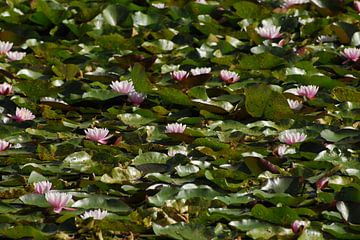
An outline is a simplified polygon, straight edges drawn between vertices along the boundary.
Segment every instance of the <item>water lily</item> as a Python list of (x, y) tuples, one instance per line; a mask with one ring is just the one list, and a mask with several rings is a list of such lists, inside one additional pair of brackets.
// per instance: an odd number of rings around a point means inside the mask
[(0, 41), (0, 54), (5, 54), (10, 51), (13, 45), (14, 44), (10, 42)]
[(319, 89), (319, 87), (314, 85), (309, 85), (307, 86), (301, 86), (297, 88), (297, 93), (299, 96), (303, 96), (309, 99), (314, 99)]
[(136, 106), (140, 106), (141, 103), (145, 100), (146, 96), (145, 94), (140, 93), (133, 91), (128, 94), (128, 101), (135, 105)]
[(295, 220), (291, 225), (292, 231), (296, 234), (297, 234), (303, 231), (307, 225), (308, 224), (304, 221), (300, 220)]
[(108, 214), (107, 210), (104, 210), (98, 209), (96, 210), (92, 210), (86, 211), (83, 215), (79, 216), (83, 219), (92, 218), (96, 220), (101, 220), (105, 218)]
[(185, 131), (186, 127), (186, 125), (185, 124), (177, 123), (173, 123), (171, 124), (167, 124), (165, 133), (183, 133)]
[(277, 147), (277, 152), (278, 156), (283, 157), (285, 156), (287, 149), (288, 151), (289, 146), (284, 144), (280, 145)]
[(11, 144), (8, 142), (4, 140), (1, 140), (0, 138), (0, 152), (3, 151), (7, 150), (10, 146)]
[(97, 143), (103, 144), (107, 144), (107, 140), (113, 136), (111, 135), (109, 135), (109, 130), (106, 128), (98, 128), (94, 127), (96, 128), (89, 128), (85, 130), (86, 138), (92, 141), (99, 142)]
[(234, 83), (240, 80), (240, 76), (235, 72), (230, 71), (226, 70), (221, 70), (220, 73), (220, 77), (225, 83), (229, 84)]
[(10, 61), (15, 61), (22, 60), (26, 55), (26, 53), (24, 52), (19, 52), (16, 51), (12, 52), (7, 52), (6, 55)]
[(198, 68), (198, 67), (194, 69), (191, 69), (190, 71), (193, 76), (195, 76), (205, 74), (209, 74), (211, 72), (211, 68), (209, 67), (204, 67)]
[(124, 80), (126, 81), (113, 81), (110, 85), (111, 89), (119, 93), (125, 94), (129, 94), (131, 92), (135, 91), (135, 89), (133, 83), (130, 81)]
[(42, 181), (34, 183), (34, 187), (35, 193), (40, 194), (44, 194), (50, 191), (51, 187), (52, 187), (52, 183), (48, 181)]
[(279, 26), (270, 25), (266, 25), (262, 27), (259, 27), (255, 28), (255, 30), (261, 37), (269, 39), (274, 39), (278, 38), (282, 36), (282, 33), (280, 33), (281, 27)]
[(188, 78), (189, 74), (187, 71), (181, 70), (176, 70), (178, 71), (174, 71), (171, 73), (171, 77), (175, 80), (180, 81), (182, 81)]
[(16, 108), (15, 116), (12, 116), (12, 117), (15, 121), (20, 122), (29, 121), (35, 119), (35, 115), (29, 110), (25, 108)]
[[(346, 59), (347, 57), (347, 61), (350, 61), (357, 62), (360, 56), (360, 49), (356, 48), (347, 48), (342, 51), (344, 52), (341, 52), (341, 55), (345, 57)], [(344, 64), (346, 62), (345, 60)]]
[(282, 7), (287, 8), (291, 7), (292, 6), (297, 5), (304, 4), (309, 2), (309, 0), (284, 0), (282, 6)]
[(302, 102), (297, 100), (287, 99), (287, 101), (289, 105), (290, 108), (294, 110), (300, 110), (303, 106)]
[(357, 12), (360, 13), (360, 1), (354, 1), (354, 7)]
[(301, 132), (294, 130), (286, 130), (282, 132), (281, 132), (279, 136), (279, 140), (282, 142), (287, 144), (290, 145), (305, 141), (305, 140), (307, 137), (307, 135)]
[(68, 193), (58, 192), (54, 191), (50, 191), (46, 193), (45, 194), (45, 198), (49, 204), (53, 207), (53, 211), (56, 213), (60, 213), (62, 210), (62, 209), (66, 208), (67, 204), (72, 200), (72, 195)]
[(5, 82), (1, 84), (0, 85), (0, 95), (11, 95), (13, 93), (13, 89), (12, 85), (9, 84)]

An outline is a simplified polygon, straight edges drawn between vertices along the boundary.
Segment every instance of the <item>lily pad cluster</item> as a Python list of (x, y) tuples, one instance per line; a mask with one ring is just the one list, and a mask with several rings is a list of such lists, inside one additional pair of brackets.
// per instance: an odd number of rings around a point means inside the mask
[(76, 0), (6, 0), (0, 4), (0, 238), (16, 239), (265, 239), (360, 239), (360, 90), (359, 86), (360, 68), (360, 2), (350, 0), (278, 0), (220, 0), (198, 1)]

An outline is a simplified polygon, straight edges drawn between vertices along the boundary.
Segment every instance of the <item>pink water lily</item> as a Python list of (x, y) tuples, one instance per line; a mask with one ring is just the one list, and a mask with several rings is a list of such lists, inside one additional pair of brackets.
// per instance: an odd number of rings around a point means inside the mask
[(357, 12), (360, 13), (360, 1), (354, 1), (354, 7)]
[(186, 127), (186, 125), (185, 124), (177, 123), (173, 123), (171, 124), (167, 124), (165, 133), (183, 133), (185, 131)]
[(191, 69), (190, 71), (193, 76), (203, 75), (201, 74), (207, 74), (211, 73), (211, 68), (209, 67), (204, 67), (198, 68), (198, 67), (194, 69)]
[(290, 108), (294, 110), (300, 110), (303, 106), (302, 102), (297, 100), (287, 99), (287, 101), (289, 105)]
[(301, 132), (294, 130), (286, 130), (282, 132), (281, 132), (279, 136), (279, 140), (282, 142), (287, 144), (290, 145), (302, 142), (307, 138), (307, 135)]
[(66, 208), (67, 204), (72, 200), (72, 195), (68, 193), (58, 192), (54, 191), (50, 191), (50, 192), (45, 193), (45, 198), (49, 204), (53, 207), (53, 211), (56, 213), (60, 213), (62, 210), (62, 209)]
[(10, 61), (15, 61), (22, 60), (26, 55), (26, 53), (24, 52), (19, 52), (16, 51), (12, 52), (7, 52), (6, 55)]
[(311, 99), (315, 98), (316, 95), (319, 89), (319, 87), (314, 85), (309, 85), (307, 86), (301, 86), (297, 88), (297, 93), (299, 96), (303, 96), (311, 100)]
[(1, 140), (0, 138), (0, 152), (3, 151), (7, 150), (11, 145), (10, 143), (4, 140)]
[(308, 224), (304, 221), (300, 220), (295, 220), (291, 225), (292, 231), (296, 234), (300, 233), (304, 230), (307, 225)]
[(316, 185), (317, 189), (321, 190), (327, 186), (329, 181), (329, 178), (328, 177), (324, 177), (320, 179), (316, 182)]
[(13, 45), (14, 44), (10, 42), (0, 41), (0, 54), (5, 54), (10, 51)]
[(136, 106), (140, 106), (141, 103), (146, 99), (146, 95), (141, 93), (136, 92), (134, 91), (135, 92), (130, 92), (128, 95), (128, 101), (135, 105)]
[(11, 95), (13, 93), (13, 89), (12, 85), (9, 84), (5, 82), (1, 84), (0, 85), (0, 95), (6, 95), (4, 96)]
[(25, 108), (16, 108), (16, 112), (14, 116), (11, 117), (16, 121), (19, 122), (29, 121), (35, 119), (35, 115), (29, 110)]
[(106, 128), (98, 128), (94, 127), (96, 128), (89, 128), (85, 130), (86, 138), (92, 141), (97, 142), (101, 144), (107, 144), (107, 140), (113, 136), (111, 135), (109, 135), (109, 130)]
[(187, 71), (182, 70), (179, 70), (171, 72), (171, 75), (172, 79), (179, 81), (182, 81), (188, 78), (189, 74)]
[(282, 6), (282, 7), (287, 8), (291, 7), (292, 6), (297, 5), (304, 4), (309, 2), (309, 0), (284, 0)]
[(348, 61), (358, 62), (357, 61), (359, 60), (360, 56), (360, 49), (356, 48), (348, 48), (344, 49), (341, 53), (341, 55), (345, 57), (346, 59), (347, 57), (347, 61), (343, 62), (346, 63)]
[(270, 25), (266, 25), (262, 27), (259, 27), (255, 28), (255, 30), (261, 37), (269, 39), (274, 39), (279, 38), (284, 34), (280, 33), (281, 27), (279, 26)]
[(40, 194), (44, 194), (50, 191), (51, 187), (52, 187), (52, 183), (48, 181), (39, 181), (41, 182), (37, 182), (32, 185), (34, 185), (34, 189), (35, 193)]
[(225, 83), (229, 84), (234, 83), (240, 80), (240, 76), (235, 72), (230, 71), (226, 70), (221, 70), (220, 73), (220, 77)]
[(130, 81), (124, 80), (126, 81), (113, 81), (110, 86), (112, 89), (113, 90), (119, 93), (125, 94), (129, 94), (131, 92), (135, 91), (135, 89), (133, 83)]
[(108, 214), (107, 210), (104, 210), (99, 209), (95, 210), (91, 210), (87, 211), (82, 215), (79, 216), (83, 219), (92, 218), (96, 220), (101, 220), (105, 218)]

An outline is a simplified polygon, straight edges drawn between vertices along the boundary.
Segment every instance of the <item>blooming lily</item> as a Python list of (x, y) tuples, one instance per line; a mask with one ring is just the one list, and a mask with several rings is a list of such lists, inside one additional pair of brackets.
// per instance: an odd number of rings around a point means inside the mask
[(29, 110), (25, 108), (16, 108), (15, 116), (12, 116), (12, 117), (15, 121), (20, 122), (27, 121), (35, 119), (35, 115)]
[(234, 83), (240, 80), (240, 76), (235, 72), (230, 71), (226, 70), (221, 70), (220, 73), (220, 77), (225, 83), (229, 84)]
[(65, 208), (67, 204), (71, 201), (72, 197), (72, 195), (68, 193), (58, 192), (54, 191), (50, 191), (46, 193), (45, 194), (45, 198), (48, 202), (53, 208), (53, 210), (55, 213), (59, 213), (61, 212), (63, 208)]
[(319, 87), (314, 85), (309, 85), (307, 86), (301, 86), (297, 88), (297, 94), (300, 96), (304, 96), (309, 99), (314, 99), (319, 89)]
[(107, 210), (104, 210), (98, 209), (96, 210), (92, 210), (86, 211), (83, 215), (79, 216), (83, 219), (92, 218), (96, 220), (101, 220), (105, 218), (108, 214)]
[(205, 74), (209, 74), (211, 72), (211, 68), (209, 67), (204, 67), (200, 68), (196, 67), (198, 68), (192, 69), (190, 71), (193, 76), (195, 76)]
[(10, 42), (0, 41), (0, 54), (5, 54), (10, 51), (13, 45), (14, 44)]
[(186, 125), (185, 124), (177, 123), (173, 123), (171, 124), (167, 124), (165, 133), (183, 133), (185, 131), (186, 127)]
[(282, 36), (282, 33), (280, 33), (281, 28), (279, 25), (278, 27), (273, 25), (266, 25), (262, 27), (259, 27), (255, 28), (255, 30), (261, 37), (269, 39), (274, 39), (278, 38)]
[(11, 144), (8, 142), (4, 140), (1, 140), (0, 138), (0, 152), (3, 151), (4, 151), (9, 148)]
[(12, 85), (9, 84), (5, 82), (1, 84), (0, 85), (0, 95), (9, 95), (13, 93), (13, 90)]
[(290, 108), (294, 110), (300, 110), (303, 106), (302, 102), (297, 100), (287, 99), (287, 101), (289, 105)]
[(344, 63), (348, 61), (350, 61), (357, 62), (360, 57), (360, 49), (356, 48), (347, 48), (342, 51), (344, 52), (341, 52), (341, 55), (345, 57), (346, 59), (347, 57), (347, 61), (344, 62)]
[(94, 127), (96, 128), (87, 128), (89, 129), (85, 130), (86, 138), (92, 141), (99, 142), (97, 143), (103, 144), (107, 144), (107, 140), (113, 136), (111, 135), (107, 135), (109, 134), (109, 130), (106, 128), (98, 128)]
[(48, 181), (42, 181), (34, 183), (34, 187), (35, 193), (40, 194), (44, 194), (50, 191), (51, 187), (52, 187), (52, 183)]
[(145, 94), (139, 93), (135, 91), (128, 93), (128, 101), (132, 103), (136, 106), (140, 106), (141, 103), (145, 100), (146, 96)]
[(279, 136), (279, 140), (282, 142), (287, 144), (290, 145), (305, 141), (305, 140), (307, 137), (307, 135), (303, 133), (299, 132), (295, 130), (286, 130), (282, 132), (281, 132)]
[(13, 52), (7, 52), (6, 54), (9, 60), (11, 61), (15, 61), (22, 60), (26, 55), (26, 53), (24, 52), (19, 52), (15, 51)]
[(187, 71), (181, 70), (176, 70), (178, 71), (174, 71), (171, 73), (171, 77), (175, 80), (180, 81), (182, 81), (188, 78), (189, 74)]
[(126, 81), (113, 81), (110, 86), (113, 90), (119, 93), (125, 94), (129, 94), (131, 92), (135, 91), (135, 89), (133, 83), (130, 81), (124, 80)]

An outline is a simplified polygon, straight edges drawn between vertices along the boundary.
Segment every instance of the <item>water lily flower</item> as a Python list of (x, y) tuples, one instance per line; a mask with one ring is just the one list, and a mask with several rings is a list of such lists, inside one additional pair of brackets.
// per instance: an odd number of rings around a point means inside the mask
[(188, 78), (189, 74), (187, 71), (182, 70), (179, 70), (171, 72), (171, 76), (174, 80), (181, 81), (182, 81)]
[(354, 1), (354, 7), (357, 12), (360, 13), (360, 1)]
[(89, 129), (85, 130), (86, 138), (92, 141), (99, 142), (97, 143), (103, 144), (107, 144), (107, 140), (113, 136), (111, 135), (109, 135), (109, 130), (106, 128), (98, 128), (94, 127), (96, 128), (87, 128)]
[(185, 131), (186, 127), (186, 125), (185, 124), (177, 123), (173, 123), (171, 124), (167, 124), (165, 133), (183, 133)]
[(44, 194), (50, 191), (51, 187), (52, 187), (52, 183), (48, 181), (42, 181), (34, 183), (34, 187), (35, 193), (40, 194)]
[(269, 39), (275, 39), (280, 37), (284, 34), (280, 33), (281, 27), (279, 26), (270, 25), (266, 25), (262, 27), (259, 27), (255, 28), (255, 30), (261, 37)]
[(291, 225), (292, 231), (296, 234), (297, 234), (303, 231), (304, 229), (307, 225), (308, 224), (304, 221), (300, 220), (295, 220)]
[(94, 210), (86, 211), (83, 215), (79, 216), (83, 219), (92, 218), (96, 220), (101, 220), (105, 218), (108, 214), (107, 210), (96, 209), (98, 210)]
[(66, 207), (66, 205), (71, 201), (72, 197), (72, 195), (68, 193), (58, 192), (54, 191), (50, 191), (46, 193), (45, 194), (45, 198), (48, 202), (53, 208), (53, 211), (56, 213), (60, 213), (64, 207), (65, 209)]
[(136, 106), (140, 106), (141, 103), (145, 100), (146, 96), (145, 94), (139, 93), (135, 91), (128, 93), (128, 101), (135, 105)]
[(297, 88), (297, 94), (300, 96), (304, 96), (309, 99), (314, 99), (319, 89), (319, 87), (314, 85), (309, 85), (307, 86), (301, 86)]
[(309, 2), (309, 0), (284, 0), (282, 6), (282, 7), (287, 8), (292, 7), (290, 6), (304, 4)]
[(9, 84), (5, 82), (1, 84), (0, 85), (0, 95), (9, 95), (13, 93), (13, 89), (12, 85)]
[(11, 144), (8, 142), (4, 140), (1, 140), (0, 138), (0, 152), (3, 151), (4, 151), (9, 148)]
[(196, 67), (198, 68), (192, 69), (190, 71), (193, 76), (195, 76), (205, 74), (209, 74), (211, 72), (211, 68), (209, 67), (204, 67), (200, 68)]
[(278, 156), (283, 157), (285, 156), (286, 152), (288, 149), (289, 148), (288, 145), (282, 144), (283, 145), (279, 145), (277, 148), (277, 152)]
[(360, 49), (356, 48), (347, 48), (342, 51), (344, 52), (341, 52), (341, 55), (345, 57), (346, 59), (347, 57), (347, 61), (344, 62), (344, 63), (348, 61), (350, 61), (357, 62), (360, 57)]
[(29, 121), (35, 119), (35, 115), (29, 110), (25, 108), (16, 108), (16, 111), (15, 116), (12, 116), (13, 119), (18, 122)]
[(110, 86), (113, 90), (119, 93), (125, 94), (129, 94), (131, 92), (135, 91), (135, 89), (133, 83), (130, 81), (124, 80), (126, 81), (113, 81)]
[(10, 42), (0, 41), (0, 54), (5, 54), (10, 51), (13, 45), (14, 44)]
[(299, 132), (295, 130), (286, 130), (282, 132), (281, 132), (279, 136), (279, 140), (282, 142), (287, 144), (290, 145), (305, 141), (305, 140), (307, 137), (307, 135), (303, 133)]
[(240, 80), (240, 76), (235, 72), (230, 71), (226, 70), (221, 70), (220, 73), (220, 77), (225, 83), (229, 84), (234, 83)]
[(287, 101), (289, 105), (290, 108), (294, 110), (300, 110), (303, 106), (302, 102), (297, 100), (287, 99)]
[(7, 52), (6, 55), (10, 61), (15, 61), (22, 60), (26, 55), (26, 53), (24, 52), (19, 52), (16, 51), (12, 52)]

